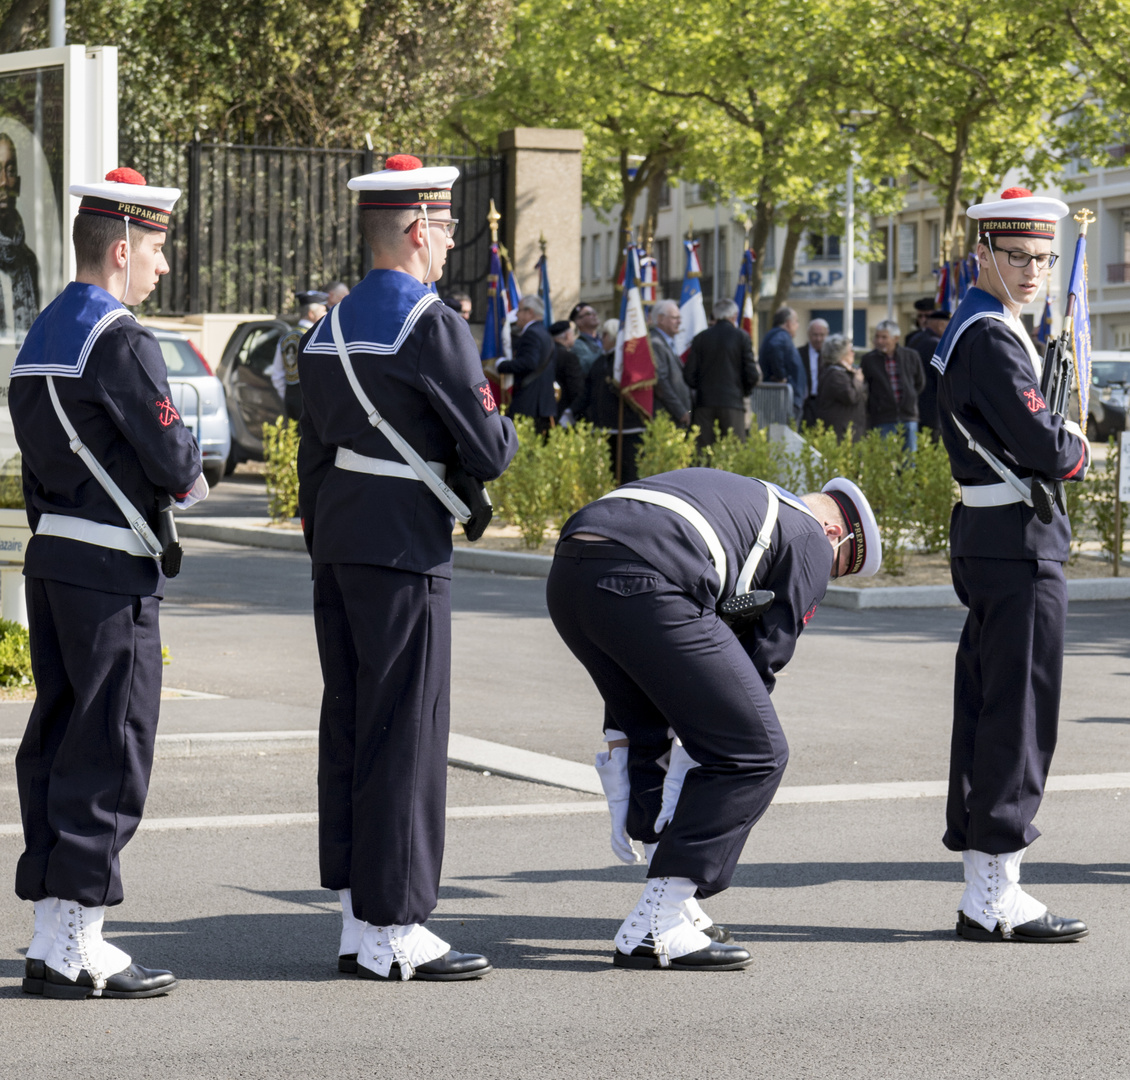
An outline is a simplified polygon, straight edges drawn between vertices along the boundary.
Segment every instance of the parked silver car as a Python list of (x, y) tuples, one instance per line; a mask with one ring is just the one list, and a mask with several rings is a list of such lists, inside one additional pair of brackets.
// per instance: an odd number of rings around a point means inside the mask
[(206, 360), (189, 338), (180, 333), (154, 329), (154, 334), (160, 344), (167, 367), (172, 400), (184, 423), (195, 436), (202, 452), (205, 477), (210, 486), (215, 486), (223, 477), (231, 449), (231, 432), (224, 389), (220, 381), (212, 372)]
[(1127, 415), (1130, 410), (1130, 353), (1124, 352), (1094, 350), (1091, 355), (1092, 374), (1088, 423), (1088, 435), (1092, 440), (1103, 441), (1127, 429)]

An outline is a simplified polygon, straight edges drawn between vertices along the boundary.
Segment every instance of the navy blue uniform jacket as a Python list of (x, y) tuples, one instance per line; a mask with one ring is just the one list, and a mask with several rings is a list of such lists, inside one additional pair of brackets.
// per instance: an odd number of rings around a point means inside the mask
[[(833, 551), (817, 519), (782, 502), (770, 547), (760, 563), (752, 587), (773, 590), (777, 599), (753, 630), (742, 635), (741, 641), (768, 689), (774, 687), (775, 675), (792, 657), (798, 637), (824, 597), (833, 564)], [(661, 506), (618, 498), (607, 498), (591, 503), (569, 518), (561, 532), (562, 540), (579, 531), (602, 535), (629, 547), (670, 581), (713, 611), (719, 591), (719, 577), (700, 533), (683, 517)], [(765, 487), (757, 480), (714, 469), (690, 468), (653, 476), (626, 486), (620, 490), (644, 489), (671, 493), (694, 505), (712, 525), (727, 555), (727, 579), (722, 597), (730, 595), (765, 518), (768, 502)]]
[[(372, 270), (340, 304), (341, 327), (356, 375), (378, 411), (424, 459), (452, 466), (460, 461), (470, 475), (484, 481), (500, 476), (518, 449), (513, 423), (501, 417), (466, 322), (414, 277), (396, 270)], [(300, 347), (298, 365), (304, 399), (299, 456), (300, 506), (306, 543), (314, 562), (378, 565), (450, 578), (453, 517), (432, 492), (419, 480), (357, 473), (334, 467), (336, 450), (340, 445), (364, 456), (403, 462), (382, 432), (372, 427), (350, 386), (335, 349), (328, 315), (306, 334)]]
[(557, 416), (557, 406), (553, 384), (555, 380), (554, 342), (543, 322), (536, 320), (527, 325), (520, 334), (513, 334), (513, 360), (498, 360), (496, 367), (499, 372), (510, 374), (515, 378), (510, 409), (511, 413), (540, 418)]
[[(71, 318), (80, 306), (110, 312), (123, 306), (97, 286), (72, 283), (39, 316), (22, 349), (16, 365), (33, 364), (41, 357), (59, 365), (73, 355), (78, 376), (55, 373), (54, 383), (64, 411), (87, 447), (156, 531), (160, 495), (187, 493), (202, 471), (198, 445), (172, 405), (163, 354), (152, 333), (127, 314), (98, 329)], [(23, 484), (29, 524), (34, 531), (43, 513), (61, 514), (119, 527), (128, 527), (125, 518), (79, 457), (69, 449), (69, 440), (52, 406), (44, 376), (31, 373), (11, 378), (8, 402), (22, 456)], [(38, 536), (31, 539), (26, 554), (24, 574), (111, 593), (142, 596), (163, 594), (164, 578), (157, 560), (58, 536)]]
[[(1085, 473), (1086, 446), (1080, 438), (1065, 429), (1064, 420), (1046, 407), (1029, 354), (1011, 329), (997, 317), (976, 317), (961, 330), (968, 304), (964, 301), (953, 321), (958, 340), (947, 350), (953, 333), (949, 330), (931, 364), (940, 372), (938, 395), (939, 426), (955, 479), (962, 485), (999, 484), (1000, 479), (957, 430), (952, 417), (956, 414), (975, 440), (998, 457), (1023, 479), (1037, 472), (1047, 477), (1080, 480)], [(998, 507), (955, 507), (951, 520), (951, 556), (1065, 561), (1069, 558), (1071, 533), (1067, 517), (1057, 511), (1047, 527), (1039, 522), (1032, 507), (1020, 502)], [(981, 290), (971, 289), (968, 311), (973, 313), (975, 305), (1001, 307)]]

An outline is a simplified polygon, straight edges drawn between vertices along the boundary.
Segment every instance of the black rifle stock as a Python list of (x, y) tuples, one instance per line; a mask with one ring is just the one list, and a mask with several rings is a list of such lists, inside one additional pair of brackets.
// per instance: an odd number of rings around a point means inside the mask
[[(1040, 391), (1050, 412), (1066, 418), (1071, 380), (1070, 357), (1074, 295), (1069, 296), (1063, 332), (1057, 337), (1049, 340), (1045, 354)], [(1044, 524), (1051, 524), (1056, 506), (1061, 512), (1066, 513), (1066, 508), (1063, 481), (1034, 474), (1032, 478), (1032, 493), (1033, 507), (1039, 521)]]

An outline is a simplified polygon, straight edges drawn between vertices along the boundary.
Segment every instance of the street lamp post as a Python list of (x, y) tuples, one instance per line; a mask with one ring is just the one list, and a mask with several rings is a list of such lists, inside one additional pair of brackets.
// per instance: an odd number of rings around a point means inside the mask
[[(854, 148), (850, 153), (846, 178), (845, 203), (844, 270), (844, 333), (854, 344), (854, 306), (853, 285), (854, 249)], [(855, 124), (843, 125), (843, 129), (852, 134), (856, 131)]]
[(66, 10), (66, 0), (50, 0), (49, 11), (49, 46), (53, 48), (65, 46), (66, 42), (65, 22)]

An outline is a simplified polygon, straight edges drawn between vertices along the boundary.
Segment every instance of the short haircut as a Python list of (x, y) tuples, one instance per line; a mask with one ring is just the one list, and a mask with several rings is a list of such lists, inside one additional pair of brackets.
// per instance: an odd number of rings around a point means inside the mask
[(582, 302), (575, 305), (569, 316), (569, 320), (575, 323), (577, 320), (581, 312), (588, 308), (593, 310), (592, 305), (585, 302)]
[(443, 300), (447, 303), (452, 303), (457, 307), (465, 302), (472, 302), (472, 298), (466, 292), (458, 291), (447, 293)]
[(712, 309), (715, 320), (730, 320), (735, 318), (738, 313), (738, 308), (736, 303), (731, 298), (721, 298), (714, 301)]
[(679, 313), (679, 304), (673, 299), (668, 298), (656, 302), (652, 308), (649, 320), (652, 326), (658, 326), (658, 319), (670, 312)]
[[(101, 272), (107, 249), (127, 238), (126, 222), (122, 219), (108, 216), (81, 213), (76, 215), (72, 230), (72, 237), (76, 260), (76, 271), (80, 273)], [(145, 227), (135, 226), (128, 231), (130, 252), (136, 251), (144, 235), (153, 231)]]
[(359, 210), (360, 228), (365, 241), (373, 253), (392, 253), (401, 246), (406, 229), (421, 216), (416, 208), (398, 209), (370, 209)]
[(820, 356), (821, 365), (829, 365), (839, 363), (848, 350), (853, 347), (852, 341), (843, 334), (831, 334), (825, 340), (822, 346)]
[(796, 312), (790, 307), (783, 305), (774, 313), (772, 320), (772, 325), (774, 328), (783, 326), (790, 321), (796, 318)]
[(600, 332), (602, 336), (606, 334), (613, 337), (619, 336), (620, 322), (617, 318), (611, 318), (602, 323), (600, 328)]
[(887, 333), (897, 339), (901, 338), (901, 329), (897, 321), (884, 319), (876, 325), (876, 331), (882, 331)]
[(826, 332), (829, 330), (829, 325), (827, 321), (821, 318), (813, 318), (808, 325), (808, 330), (811, 331), (814, 327), (823, 326)]
[(521, 298), (518, 304), (518, 310), (525, 310), (531, 312), (536, 318), (544, 318), (545, 310), (545, 306), (540, 297), (530, 294)]

